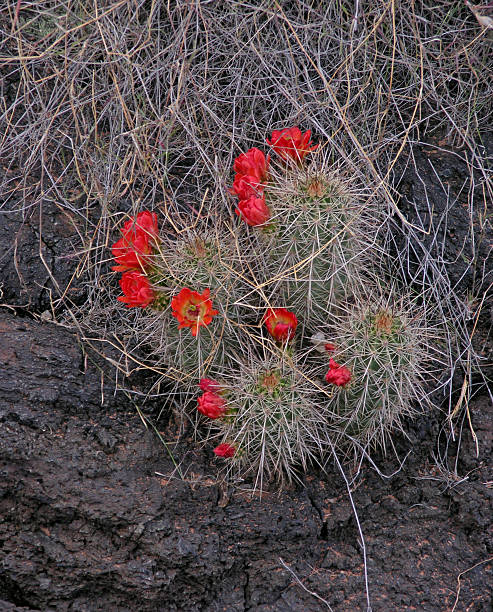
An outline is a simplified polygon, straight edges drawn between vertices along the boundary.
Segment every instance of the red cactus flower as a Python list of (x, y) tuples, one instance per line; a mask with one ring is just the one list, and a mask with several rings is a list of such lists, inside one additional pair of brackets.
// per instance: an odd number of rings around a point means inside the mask
[(329, 342), (324, 345), (324, 347), (326, 352), (332, 352), (336, 350), (336, 345), (333, 343)]
[(216, 419), (222, 416), (226, 413), (226, 403), (225, 399), (214, 393), (207, 390), (202, 396), (198, 397), (198, 405), (197, 407), (199, 412), (212, 419)]
[(216, 381), (215, 380), (206, 378), (202, 378), (199, 382), (199, 385), (200, 389), (207, 392), (208, 391), (214, 393), (218, 393), (222, 390), (220, 384)]
[(214, 453), (218, 456), (220, 457), (229, 458), (233, 457), (236, 451), (235, 447), (229, 444), (225, 443), (218, 445), (214, 450)]
[(240, 200), (247, 200), (252, 197), (261, 197), (264, 189), (264, 185), (260, 183), (255, 176), (237, 174), (235, 177), (232, 189), (232, 193), (236, 194)]
[(149, 281), (146, 276), (137, 271), (131, 271), (123, 273), (119, 283), (124, 295), (117, 298), (121, 302), (125, 303), (128, 308), (133, 307), (139, 307), (143, 308), (149, 305), (154, 300), (155, 296)]
[(265, 224), (270, 219), (270, 212), (265, 202), (265, 197), (257, 198), (253, 196), (246, 200), (242, 200), (238, 203), (238, 207), (235, 211), (237, 215), (241, 216), (249, 226), (256, 226)]
[(115, 271), (123, 271), (140, 269), (145, 268), (148, 263), (149, 257), (152, 253), (152, 247), (148, 238), (145, 234), (138, 234), (131, 236), (124, 236), (115, 243), (112, 247), (112, 254), (116, 261), (119, 265), (111, 267)]
[(179, 322), (178, 329), (190, 327), (193, 336), (197, 336), (200, 326), (206, 326), (210, 324), (214, 315), (218, 314), (218, 311), (213, 309), (212, 301), (210, 299), (210, 290), (206, 288), (202, 294), (184, 287), (178, 295), (171, 300), (172, 314)]
[(326, 375), (325, 378), (326, 381), (337, 386), (344, 387), (350, 380), (352, 375), (350, 371), (347, 367), (340, 365), (331, 358), (329, 362), (329, 370)]
[(157, 214), (149, 211), (143, 211), (137, 215), (135, 219), (131, 219), (125, 222), (122, 232), (125, 236), (131, 232), (144, 233), (150, 238), (157, 240), (158, 238)]
[(148, 211), (143, 211), (137, 215), (136, 219), (129, 219), (124, 225), (122, 231), (123, 237), (118, 240), (112, 247), (112, 254), (116, 261), (119, 265), (111, 267), (114, 271), (119, 271), (136, 270), (145, 268), (149, 262), (149, 256), (153, 251), (153, 247), (158, 240), (158, 230), (156, 213), (152, 213)]
[(264, 318), (264, 321), (269, 332), (276, 341), (281, 342), (289, 341), (294, 336), (298, 321), (294, 313), (291, 312), (284, 308), (277, 308), (275, 309), (269, 309)]
[(257, 148), (251, 148), (246, 152), (237, 157), (234, 162), (234, 170), (237, 174), (247, 176), (254, 176), (259, 184), (266, 181), (268, 177), (268, 167), (270, 159), (270, 156), (265, 157), (265, 154)]
[(319, 145), (312, 145), (310, 140), (312, 131), (308, 130), (303, 135), (298, 126), (281, 130), (273, 130), (270, 142), (267, 138), (267, 143), (272, 146), (278, 155), (282, 158), (286, 160), (290, 158), (297, 162), (301, 162), (309, 151), (314, 151)]

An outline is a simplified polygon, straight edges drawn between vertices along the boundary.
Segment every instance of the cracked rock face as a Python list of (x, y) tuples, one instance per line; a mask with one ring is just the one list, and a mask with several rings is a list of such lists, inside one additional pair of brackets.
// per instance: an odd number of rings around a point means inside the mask
[[(53, 282), (40, 256), (39, 218), (12, 213), (0, 216), (0, 238), (3, 303), (24, 307), (16, 317), (12, 308), (0, 310), (0, 611), (172, 611), (239, 612), (327, 611), (325, 600), (339, 612), (365, 609), (364, 568), (357, 526), (341, 477), (330, 463), (326, 474), (306, 473), (305, 486), (251, 496), (244, 486), (227, 486), (218, 479), (218, 461), (187, 432), (179, 438), (171, 413), (157, 400), (142, 405), (133, 397), (114, 390), (114, 371), (80, 344), (76, 335), (62, 327), (30, 316), (48, 309)], [(478, 395), (469, 407), (480, 453), (478, 458), (467, 420), (463, 422), (457, 466), (461, 479), (439, 468), (432, 458), (443, 438), (443, 414), (424, 415), (408, 426), (409, 441), (397, 437), (396, 448), (402, 459), (411, 450), (401, 471), (385, 479), (366, 466), (352, 489), (366, 543), (373, 611), (406, 610), (451, 611), (457, 598), (456, 610), (485, 611), (493, 607), (493, 475), (491, 471), (493, 434), (489, 397)], [(63, 212), (45, 207), (42, 212), (41, 246), (44, 260), (61, 287), (69, 283), (77, 262), (69, 257), (74, 239)], [(181, 479), (167, 451), (152, 430), (145, 428), (133, 402), (153, 420), (170, 448), (185, 477)], [(386, 475), (396, 471), (400, 463), (392, 456), (378, 458), (378, 466)], [(408, 171), (405, 178), (409, 197), (421, 198)], [(490, 322), (481, 317), (476, 333), (486, 339)], [(126, 381), (127, 388), (146, 389), (148, 382), (137, 379)], [(450, 469), (455, 467), (457, 442), (449, 447)], [(466, 231), (457, 217), (456, 236)], [(434, 206), (440, 207), (439, 189)]]

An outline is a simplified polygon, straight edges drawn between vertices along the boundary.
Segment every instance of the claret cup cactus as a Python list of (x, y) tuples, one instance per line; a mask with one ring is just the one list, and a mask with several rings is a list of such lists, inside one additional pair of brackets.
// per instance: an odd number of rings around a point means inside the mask
[(182, 230), (173, 221), (164, 233), (160, 216), (147, 210), (124, 222), (119, 239), (113, 246), (114, 270), (121, 273), (122, 307), (141, 309), (130, 330), (151, 361), (161, 364), (181, 395), (197, 394), (196, 419), (200, 430), (217, 444), (213, 453), (234, 472), (253, 477), (257, 488), (270, 479), (293, 481), (309, 463), (320, 461), (327, 449), (346, 451), (350, 443), (359, 453), (383, 445), (406, 416), (413, 415), (416, 400), (424, 404), (431, 341), (420, 310), (405, 290), (383, 290), (385, 252), (377, 241), (377, 228), (383, 221), (377, 204), (347, 180), (344, 169), (329, 164), (309, 133), (295, 127), (274, 131), (268, 142), (270, 153), (254, 147), (236, 157), (229, 193), (234, 197), (234, 211), (211, 210)]
[(235, 447), (235, 453), (230, 465), (231, 471), (238, 471), (244, 475), (253, 474), (257, 484), (268, 478), (274, 477), (280, 480), (292, 480), (297, 478), (299, 468), (305, 469), (310, 462), (317, 461), (324, 449), (324, 417), (317, 391), (311, 382), (302, 362), (294, 363), (287, 359), (272, 357), (243, 364), (241, 375), (229, 383), (223, 382), (227, 413), (211, 422), (211, 430), (220, 441)]
[(372, 233), (365, 208), (358, 195), (351, 192), (335, 174), (327, 170), (311, 166), (306, 169), (297, 167), (273, 175), (274, 185), (265, 189), (266, 202), (271, 212), (268, 231), (264, 232), (267, 253), (265, 271), (271, 281), (267, 290), (271, 300), (281, 300), (297, 313), (308, 326), (315, 327), (317, 321), (324, 322), (339, 303), (351, 294), (353, 286), (360, 282), (361, 271), (366, 261), (364, 255), (369, 249), (368, 238)]

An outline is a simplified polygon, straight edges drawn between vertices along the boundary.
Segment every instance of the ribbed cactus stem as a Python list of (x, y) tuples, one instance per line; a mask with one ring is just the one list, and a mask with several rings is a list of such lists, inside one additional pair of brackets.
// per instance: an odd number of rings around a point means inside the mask
[(266, 233), (266, 257), (268, 274), (271, 278), (270, 291), (273, 299), (299, 313), (301, 318), (313, 325), (316, 320), (324, 321), (332, 308), (336, 308), (339, 302), (351, 294), (351, 285), (357, 282), (363, 259), (362, 255), (368, 247), (368, 229), (365, 225), (364, 210), (357, 196), (353, 194), (331, 173), (298, 170), (278, 181), (271, 190), (266, 189), (266, 200), (273, 213), (270, 227)]
[(255, 363), (246, 366), (235, 384), (228, 391), (228, 406), (233, 416), (214, 422), (213, 428), (219, 430), (219, 439), (235, 446), (237, 451), (231, 461), (231, 469), (237, 469), (243, 474), (253, 474), (257, 480), (272, 479), (280, 481), (297, 479), (298, 468), (304, 468), (319, 455), (323, 447), (323, 421), (314, 389), (300, 373), (299, 366), (294, 366), (282, 358), (277, 362), (273, 359), (266, 363)]
[(401, 428), (402, 419), (415, 413), (414, 401), (426, 402), (426, 395), (423, 390), (422, 381), (429, 355), (428, 330), (420, 321), (418, 316), (410, 318), (413, 308), (411, 302), (401, 298), (400, 310), (396, 312), (389, 308), (378, 306), (370, 309), (366, 306), (355, 310), (347, 319), (340, 319), (335, 326), (334, 336), (338, 347), (335, 359), (351, 370), (351, 381), (343, 388), (335, 390), (330, 406), (333, 413), (332, 426), (340, 436), (340, 440), (351, 439), (356, 446), (369, 447), (385, 447), (385, 443), (392, 430)]
[[(174, 238), (163, 239), (159, 246), (159, 251), (153, 258), (150, 278), (156, 290), (156, 310), (162, 310), (164, 315), (149, 328), (148, 343), (152, 346), (154, 354), (167, 364), (171, 375), (176, 380), (190, 380), (191, 376), (201, 377), (213, 365), (221, 368), (229, 354), (239, 351), (238, 324), (250, 316), (255, 322), (258, 315), (238, 305), (251, 286), (246, 283), (248, 271), (254, 269), (251, 262), (254, 257), (241, 231), (217, 225), (214, 229), (206, 228), (188, 230)], [(190, 329), (178, 329), (178, 322), (172, 315), (170, 301), (185, 287), (200, 293), (209, 289), (214, 306), (219, 312), (208, 327), (201, 327), (196, 337), (192, 336)]]

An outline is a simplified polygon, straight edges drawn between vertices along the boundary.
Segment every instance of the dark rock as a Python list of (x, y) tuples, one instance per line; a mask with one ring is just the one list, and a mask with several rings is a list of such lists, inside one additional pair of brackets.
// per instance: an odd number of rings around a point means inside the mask
[(84, 296), (84, 291), (74, 274), (78, 264), (81, 244), (77, 237), (78, 219), (68, 211), (58, 207), (53, 202), (46, 202), (40, 207), (25, 208), (23, 216), (18, 212), (2, 212), (0, 218), (0, 301), (5, 304), (41, 313), (59, 305), (57, 299), (62, 295), (76, 303), (80, 303)]
[[(194, 454), (197, 471), (180, 480), (158, 438), (146, 432), (130, 401), (122, 394), (114, 395), (111, 378), (104, 376), (105, 392), (101, 393), (101, 370), (93, 364), (86, 367), (77, 338), (60, 326), (17, 318), (4, 311), (0, 316), (1, 373), (0, 499), (1, 525), (0, 595), (10, 610), (133, 610), (138, 600), (138, 610), (209, 610), (316, 611), (328, 609), (325, 604), (298, 585), (289, 567), (308, 589), (342, 610), (362, 609), (365, 603), (362, 555), (352, 509), (335, 471), (320, 479), (310, 476), (309, 488), (253, 496), (236, 488), (225, 503), (218, 483), (206, 475), (217, 471), (199, 454)], [(390, 480), (383, 480), (373, 471), (365, 472), (353, 494), (367, 545), (369, 578), (374, 610), (404, 609), (439, 610), (452, 607), (459, 573), (485, 561), (461, 577), (460, 602), (464, 609), (487, 610), (489, 588), (493, 588), (491, 522), (491, 490), (484, 484), (463, 482), (443, 495), (424, 472), (433, 441), (427, 440), (416, 450), (416, 461)], [(483, 441), (492, 433), (484, 418), (480, 430)], [(464, 453), (472, 452), (475, 442), (464, 435)], [(474, 415), (486, 408), (479, 403), (471, 408)], [(478, 465), (492, 457), (487, 447)]]

